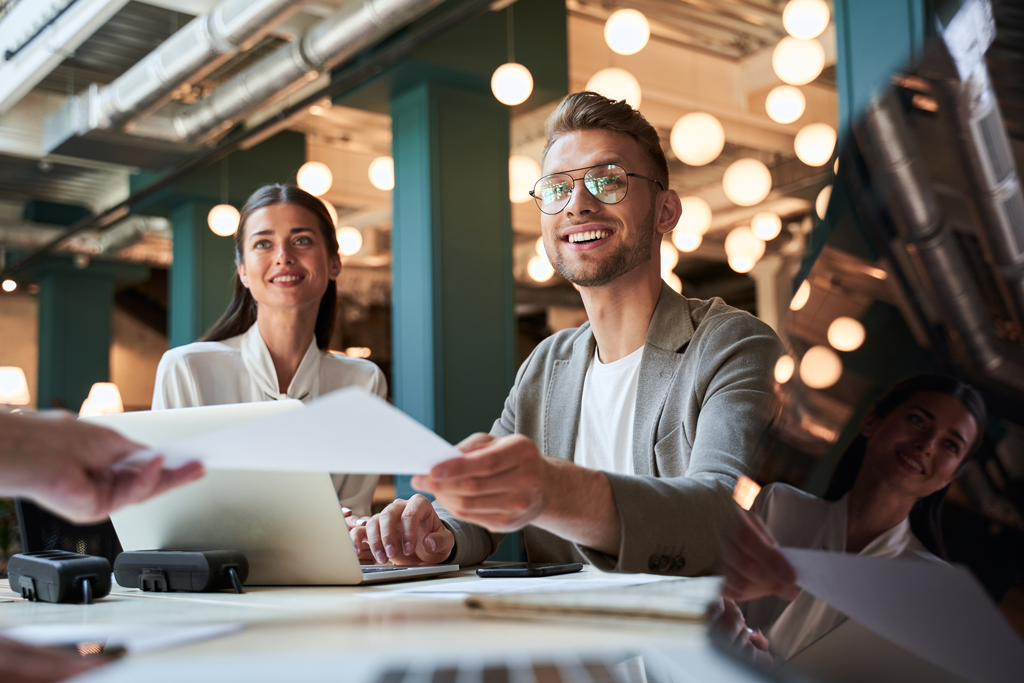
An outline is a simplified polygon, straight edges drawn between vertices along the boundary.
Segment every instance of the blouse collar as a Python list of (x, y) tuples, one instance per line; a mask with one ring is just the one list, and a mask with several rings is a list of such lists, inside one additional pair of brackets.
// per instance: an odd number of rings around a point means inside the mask
[(254, 323), (242, 336), (241, 345), (241, 353), (243, 361), (257, 390), (265, 396), (265, 400), (273, 400), (294, 399), (307, 400), (319, 395), (320, 359), (320, 352), (314, 336), (286, 392), (280, 392), (273, 360), (258, 328), (258, 324)]

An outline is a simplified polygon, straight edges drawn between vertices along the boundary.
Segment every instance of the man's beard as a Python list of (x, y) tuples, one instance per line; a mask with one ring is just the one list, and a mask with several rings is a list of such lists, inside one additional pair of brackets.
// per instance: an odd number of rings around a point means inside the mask
[[(554, 268), (559, 275), (579, 287), (598, 287), (606, 285), (621, 276), (647, 263), (652, 257), (652, 245), (655, 232), (654, 219), (656, 209), (652, 206), (648, 214), (632, 233), (632, 239), (619, 245), (615, 252), (604, 256), (599, 261), (595, 258), (593, 263), (577, 262), (572, 265), (568, 264), (561, 249), (557, 250)], [(580, 252), (585, 255), (590, 252)]]

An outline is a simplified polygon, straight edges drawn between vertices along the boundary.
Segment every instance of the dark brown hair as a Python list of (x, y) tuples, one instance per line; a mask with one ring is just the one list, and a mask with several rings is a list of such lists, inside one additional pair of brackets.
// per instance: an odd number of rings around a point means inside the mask
[(658, 133), (645, 117), (623, 100), (614, 101), (591, 90), (571, 94), (565, 97), (548, 118), (546, 125), (547, 138), (544, 157), (555, 142), (562, 136), (568, 133), (590, 130), (602, 130), (626, 134), (636, 141), (652, 166), (649, 170), (665, 189), (669, 187), (669, 171), (666, 157), (662, 149)]
[[(871, 412), (879, 418), (883, 418), (918, 394), (929, 392), (946, 394), (959, 401), (973, 416), (977, 425), (977, 435), (960, 462), (956, 471), (958, 477), (965, 464), (978, 449), (983, 439), (987, 421), (987, 410), (981, 394), (970, 385), (952, 377), (940, 375), (919, 375), (904, 380), (895, 386), (877, 402)], [(918, 499), (910, 515), (911, 528), (916, 537), (935, 555), (947, 559), (941, 524), (941, 508), (949, 486), (945, 486), (928, 496)], [(837, 501), (852, 489), (864, 461), (868, 439), (862, 434), (858, 434), (838, 463), (825, 495), (826, 500)]]
[[(244, 244), (246, 222), (254, 211), (277, 204), (291, 204), (304, 208), (316, 217), (326, 246), (328, 258), (338, 252), (339, 247), (331, 216), (321, 200), (299, 188), (291, 185), (272, 184), (261, 187), (252, 194), (241, 211), (238, 229), (235, 234), (235, 264), (241, 264)], [(245, 333), (257, 320), (257, 304), (248, 288), (242, 285), (236, 270), (233, 279), (233, 297), (226, 311), (204, 336), (201, 341), (220, 341)], [(330, 280), (320, 302), (315, 328), (315, 334), (318, 347), (322, 350), (328, 350), (337, 310), (337, 294), (335, 280)]]

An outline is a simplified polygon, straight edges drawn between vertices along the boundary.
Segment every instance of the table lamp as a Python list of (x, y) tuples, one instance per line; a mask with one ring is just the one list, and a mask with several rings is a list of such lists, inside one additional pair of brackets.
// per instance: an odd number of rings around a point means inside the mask
[(24, 406), (30, 404), (30, 395), (26, 377), (21, 367), (5, 366), (0, 368), (0, 409), (7, 413), (16, 410), (15, 406)]
[(108, 382), (99, 382), (92, 385), (89, 395), (83, 403), (80, 410), (79, 416), (88, 416), (118, 413), (124, 412), (122, 400), (116, 384)]

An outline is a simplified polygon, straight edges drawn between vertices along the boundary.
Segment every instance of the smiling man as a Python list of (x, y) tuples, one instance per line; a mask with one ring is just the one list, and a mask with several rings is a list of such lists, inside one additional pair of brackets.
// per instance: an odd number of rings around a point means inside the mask
[(668, 167), (657, 133), (637, 110), (591, 92), (569, 95), (549, 117), (543, 176), (532, 193), (540, 210), (545, 249), (558, 274), (578, 285), (590, 322), (544, 340), (521, 367), (502, 414), (488, 434), (473, 435), (458, 446), (465, 454), (413, 479), (413, 487), (435, 494), (435, 507), (422, 496), (396, 501), (352, 535), (364, 558), (405, 564), (452, 562), (465, 565), (481, 562), (495, 550), (504, 532), (523, 529), (530, 561), (588, 561), (605, 570), (692, 575), (712, 568), (732, 515), (731, 491), (739, 474), (749, 474), (759, 438), (764, 434), (772, 392), (771, 370), (782, 349), (776, 336), (766, 324), (715, 299), (700, 301), (679, 296), (660, 280), (660, 243), (681, 217), (680, 199), (668, 186)]

